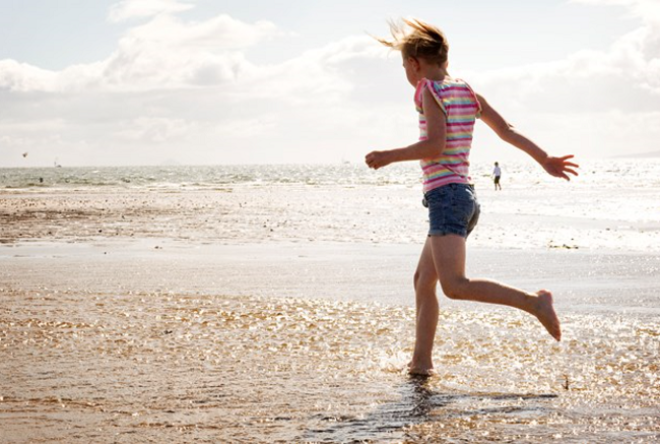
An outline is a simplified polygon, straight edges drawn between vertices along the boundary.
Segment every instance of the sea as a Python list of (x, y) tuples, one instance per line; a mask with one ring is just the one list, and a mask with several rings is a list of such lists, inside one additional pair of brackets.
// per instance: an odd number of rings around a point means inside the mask
[[(329, 241), (399, 243), (418, 242), (422, 235), (424, 212), (419, 205), (422, 199), (419, 166), (413, 163), (400, 164), (374, 171), (361, 164), (344, 163), (324, 165), (258, 165), (49, 168), (0, 168), (0, 189), (6, 198), (48, 194), (64, 196), (100, 195), (167, 196), (171, 203), (186, 196), (206, 196), (209, 215), (222, 220), (220, 225), (201, 225), (187, 237), (238, 243), (311, 239)], [(489, 230), (477, 230), (469, 242), (476, 246), (513, 249), (560, 248), (577, 248), (593, 250), (660, 251), (660, 159), (626, 159), (582, 162), (579, 176), (569, 182), (548, 176), (535, 163), (515, 162), (503, 165), (503, 192), (493, 190), (490, 164), (472, 165), (472, 176), (482, 208), (481, 225), (488, 224)], [(181, 212), (172, 211), (171, 217), (189, 216)], [(527, 225), (525, 230), (512, 230), (511, 226)]]
[[(6, 190), (35, 191), (48, 189), (79, 190), (104, 188), (137, 189), (212, 189), (229, 186), (305, 185), (310, 186), (417, 186), (420, 182), (420, 167), (414, 162), (391, 165), (378, 171), (370, 170), (363, 164), (344, 162), (336, 164), (277, 164), (190, 166), (151, 166), (40, 168), (0, 168), (0, 186)], [(639, 189), (646, 189), (657, 192), (660, 187), (660, 158), (641, 159), (615, 159), (581, 162), (579, 179), (573, 181), (572, 187), (583, 188), (630, 189), (631, 193)], [(539, 166), (531, 162), (514, 161), (502, 164), (504, 177), (503, 182), (514, 188), (555, 185), (559, 183), (554, 179), (546, 176)], [(472, 181), (480, 185), (490, 181), (492, 166), (484, 163), (471, 165)]]

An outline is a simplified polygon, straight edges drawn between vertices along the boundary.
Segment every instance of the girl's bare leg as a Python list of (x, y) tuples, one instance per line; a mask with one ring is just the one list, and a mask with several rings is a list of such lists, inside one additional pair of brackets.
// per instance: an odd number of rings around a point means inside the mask
[(439, 315), (439, 307), (436, 292), (438, 277), (433, 259), (430, 237), (426, 242), (422, 251), (414, 278), (414, 283), (416, 299), (416, 341), (412, 360), (409, 365), (409, 373), (414, 374), (429, 375), (433, 373), (432, 351)]
[(468, 279), (465, 275), (465, 264), (466, 256), (465, 239), (459, 235), (430, 236), (431, 248), (435, 267), (444, 293), (450, 298), (454, 299), (467, 300), (511, 306), (525, 311), (535, 316), (552, 336), (558, 341), (561, 339), (560, 323), (554, 310), (551, 292), (541, 290), (535, 294), (530, 294), (518, 289), (492, 281), (480, 279)]

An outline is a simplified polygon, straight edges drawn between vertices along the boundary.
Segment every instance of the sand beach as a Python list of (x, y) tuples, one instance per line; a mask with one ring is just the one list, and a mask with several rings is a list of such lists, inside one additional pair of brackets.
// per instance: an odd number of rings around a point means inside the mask
[[(573, 186), (540, 182), (530, 188), (521, 169), (519, 182), (510, 182), (500, 195), (490, 190), (486, 178), (478, 189), (485, 215), (469, 244), (469, 273), (501, 280), (531, 290), (546, 287), (554, 291), (564, 333), (562, 343), (555, 343), (530, 316), (509, 310), (441, 299), (441, 321), (436, 340), (437, 377), (421, 379), (408, 376), (404, 368), (412, 350), (414, 318), (412, 277), (424, 232), (425, 217), (415, 184), (382, 176), (371, 179), (309, 183), (303, 178), (286, 184), (272, 178), (185, 186), (155, 181), (138, 186), (135, 179), (111, 185), (58, 183), (47, 186), (13, 184), (0, 193), (0, 443), (166, 442), (379, 442), (655, 442), (660, 436), (660, 387), (658, 361), (660, 342), (660, 250), (656, 185), (633, 190), (635, 198), (594, 175)], [(72, 177), (83, 177), (87, 171), (64, 171)], [(19, 173), (3, 171), (7, 184)]]

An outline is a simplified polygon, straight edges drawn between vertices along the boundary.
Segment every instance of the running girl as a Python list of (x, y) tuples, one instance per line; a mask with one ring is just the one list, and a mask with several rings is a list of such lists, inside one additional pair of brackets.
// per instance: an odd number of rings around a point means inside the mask
[(423, 188), (425, 201), (429, 211), (430, 227), (414, 277), (416, 300), (416, 343), (408, 371), (412, 374), (430, 375), (434, 373), (432, 350), (438, 321), (439, 309), (436, 290), (438, 280), (445, 295), (453, 299), (468, 300), (509, 306), (523, 310), (535, 316), (557, 342), (561, 339), (560, 323), (553, 307), (552, 293), (540, 289), (535, 295), (491, 280), (467, 278), (465, 273), (466, 239), (477, 223), (480, 209), (468, 172), (470, 151), (475, 120), (479, 117), (503, 140), (528, 154), (552, 176), (570, 180), (568, 174), (577, 175), (577, 165), (569, 161), (573, 156), (552, 157), (505, 120), (481, 95), (475, 94), (465, 81), (451, 77), (448, 72), (448, 44), (444, 35), (438, 28), (418, 20), (404, 20), (405, 26), (391, 25), (392, 40), (378, 39), (381, 43), (402, 53), (403, 65), (409, 83), (416, 88), (414, 99), (419, 116), (420, 141), (404, 148), (370, 152), (365, 159), (369, 168), (378, 169), (394, 162), (420, 160), (423, 173)]

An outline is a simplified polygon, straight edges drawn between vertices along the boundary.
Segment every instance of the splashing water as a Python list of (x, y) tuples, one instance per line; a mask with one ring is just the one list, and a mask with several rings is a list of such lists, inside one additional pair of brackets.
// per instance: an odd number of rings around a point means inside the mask
[(616, 316), (606, 318), (579, 314), (564, 317), (564, 343), (557, 344), (547, 337), (531, 317), (510, 311), (443, 310), (436, 340), (435, 359), (439, 376), (428, 379), (408, 377), (403, 369), (412, 351), (414, 311), (407, 307), (312, 300), (181, 295), (153, 293), (103, 295), (81, 292), (28, 293), (9, 289), (4, 293), (0, 322), (0, 431), (12, 442), (131, 442), (137, 435), (143, 441), (172, 442), (398, 442), (477, 441), (569, 441), (610, 442), (651, 441), (658, 438), (660, 387), (657, 374), (660, 325), (656, 320)]

